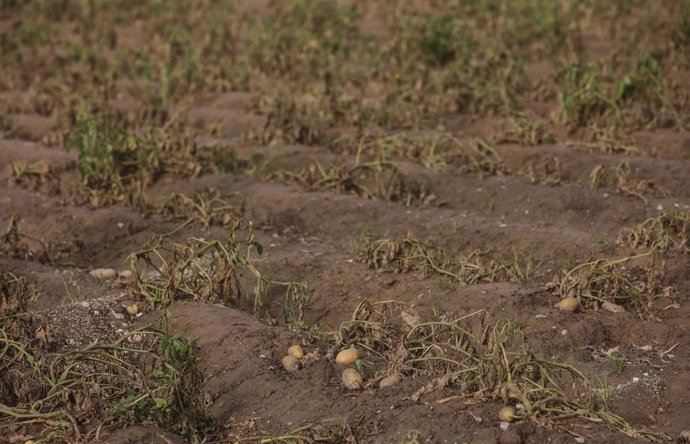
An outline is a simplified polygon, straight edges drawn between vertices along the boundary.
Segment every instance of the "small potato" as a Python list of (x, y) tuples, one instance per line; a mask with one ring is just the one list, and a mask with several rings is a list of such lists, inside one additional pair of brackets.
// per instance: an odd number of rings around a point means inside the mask
[(294, 357), (298, 359), (302, 359), (304, 357), (304, 353), (302, 348), (298, 345), (293, 345), (288, 348), (288, 355), (294, 356)]
[(401, 376), (398, 374), (393, 374), (384, 378), (379, 382), (379, 386), (380, 388), (384, 388), (396, 385), (400, 383), (401, 381)]
[(126, 309), (127, 313), (131, 316), (134, 316), (138, 314), (139, 313), (139, 309), (138, 304), (134, 303), (126, 307)]
[(100, 279), (112, 279), (116, 277), (118, 273), (115, 269), (109, 268), (97, 268), (90, 271), (89, 274), (93, 277)]
[(498, 414), (499, 419), (502, 421), (508, 422), (512, 422), (515, 418), (515, 409), (512, 407), (508, 406), (501, 408)]
[(573, 312), (577, 310), (580, 306), (580, 298), (576, 297), (570, 297), (570, 296), (563, 299), (555, 305), (556, 307), (563, 311)]
[(603, 310), (613, 313), (622, 313), (626, 311), (625, 308), (617, 304), (608, 301), (604, 301), (601, 306)]
[(132, 279), (133, 275), (132, 271), (130, 270), (123, 270), (118, 273), (118, 277), (121, 279), (126, 280)]
[(342, 380), (345, 386), (349, 389), (357, 389), (361, 387), (363, 383), (363, 379), (361, 375), (360, 375), (358, 371), (352, 368), (348, 368), (343, 371), (342, 376)]
[(292, 372), (299, 370), (301, 367), (300, 360), (295, 357), (291, 355), (286, 355), (288, 356), (283, 357), (281, 362), (286, 370)]
[(341, 365), (345, 365), (352, 364), (360, 358), (360, 354), (359, 350), (354, 347), (349, 348), (339, 352), (336, 357), (336, 363)]

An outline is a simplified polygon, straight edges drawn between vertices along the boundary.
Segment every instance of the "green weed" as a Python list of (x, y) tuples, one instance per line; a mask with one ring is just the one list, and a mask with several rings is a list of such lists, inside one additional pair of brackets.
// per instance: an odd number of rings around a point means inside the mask
[(562, 89), (559, 93), (560, 113), (562, 120), (567, 124), (573, 127), (583, 126), (616, 108), (614, 104), (608, 98), (603, 90), (602, 85), (600, 68), (595, 65), (576, 63), (565, 67), (558, 73), (557, 77), (560, 81)]

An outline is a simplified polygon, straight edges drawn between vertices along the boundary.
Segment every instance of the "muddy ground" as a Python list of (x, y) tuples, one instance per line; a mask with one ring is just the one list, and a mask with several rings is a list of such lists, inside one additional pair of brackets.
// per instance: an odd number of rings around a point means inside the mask
[[(312, 31), (318, 40), (262, 49), (269, 61), (248, 57), (245, 83), (218, 61), (250, 51), (250, 39), (238, 31), (241, 14), (278, 21), (275, 14), (296, 14), (293, 2), (237, 3), (227, 23), (234, 23), (226, 41), (200, 24), (219, 12), (204, 1), (190, 8), (151, 10), (154, 6), (92, 6), (87, 14), (72, 2), (45, 2), (42, 10), (4, 1), (0, 25), (4, 38), (0, 100), (0, 228), (0, 270), (3, 274), (0, 442), (344, 442), (533, 443), (682, 441), (681, 432), (690, 429), (690, 136), (687, 116), (688, 66), (679, 55), (690, 40), (671, 45), (667, 32), (688, 9), (678, 5), (659, 11), (641, 4), (600, 10), (597, 2), (583, 2), (582, 15), (563, 19), (564, 35), (578, 34), (581, 48), (554, 55), (540, 48), (557, 33), (530, 37), (523, 78), (479, 97), (447, 87), (429, 92), (426, 86), (447, 61), (424, 61), (412, 69), (400, 62), (400, 77), (420, 75), (391, 93), (392, 77), (366, 71), (368, 58), (342, 61), (342, 53), (312, 55), (307, 49), (336, 37), (357, 39), (334, 25)], [(129, 407), (105, 414), (128, 393), (92, 387), (84, 394), (72, 385), (58, 394), (26, 374), (49, 375), (48, 363), (98, 344), (130, 344), (160, 357), (156, 342), (172, 332), (197, 345), (184, 365), (193, 366), (192, 404), (205, 419), (203, 428), (176, 410), (162, 420)], [(532, 365), (542, 358), (577, 368), (586, 378), (586, 389), (566, 378), (558, 395), (529, 394), (534, 410), (504, 380), (484, 372), (466, 384), (459, 379), (464, 367), (425, 366), (405, 340), (425, 321), (449, 322), (467, 316), (481, 317), (456, 326), (471, 329), (476, 362), (490, 362), (492, 328), (503, 318), (516, 325), (521, 339), (504, 343), (506, 365), (528, 348)], [(635, 44), (622, 28), (638, 31), (639, 46), (658, 51), (667, 84), (660, 100), (617, 98), (615, 110), (582, 104), (579, 119), (569, 121), (554, 73), (571, 51), (588, 61), (626, 60)], [(453, 8), (425, 3), (413, 14), (395, 2), (355, 3), (358, 32), (383, 40), (405, 14), (421, 19)], [(175, 60), (173, 38), (158, 30), (177, 19), (193, 30), (181, 37), (203, 45), (197, 60), (222, 70), (200, 70), (199, 80), (184, 83), (173, 67), (166, 77), (157, 70), (157, 60)], [(353, 103), (369, 103), (387, 117), (376, 120), (322, 92), (296, 92), (310, 81), (340, 84)], [(365, 377), (360, 389), (345, 388), (335, 353), (353, 344), (363, 352), (355, 368)], [(94, 122), (96, 144), (138, 154), (119, 165), (117, 155), (95, 151), (74, 134)], [(215, 239), (238, 254), (237, 262), (216, 262), (223, 249), (210, 256), (198, 250)], [(150, 72), (125, 57), (117, 64), (118, 52), (137, 47), (150, 52)], [(306, 352), (299, 371), (287, 371), (280, 361), (294, 343)], [(98, 139), (105, 114), (133, 139)], [(598, 274), (577, 277), (575, 271), (599, 261), (620, 261)], [(440, 345), (458, 338), (428, 336), (429, 354), (451, 359)], [(634, 62), (621, 61), (602, 76), (613, 85)], [(36, 359), (38, 367), (13, 357), (15, 342)], [(497, 413), (506, 405), (518, 408), (515, 421), (502, 422)], [(498, 71), (521, 49), (518, 41), (498, 60)], [(67, 44), (76, 40), (96, 54), (92, 61)], [(629, 233), (651, 218), (662, 229)], [(561, 310), (557, 303), (575, 295), (576, 311)], [(401, 382), (381, 389), (378, 381), (393, 373)], [(614, 413), (621, 421), (606, 421), (590, 411)], [(428, 112), (435, 99), (449, 99), (440, 111)], [(140, 150), (144, 139), (151, 141), (158, 156)], [(257, 273), (271, 283), (266, 291), (256, 287)], [(93, 276), (98, 268), (115, 269), (115, 276)], [(194, 251), (187, 268), (174, 268), (186, 258), (184, 251)], [(310, 18), (280, 24), (309, 27)], [(392, 136), (390, 152), (380, 148), (385, 135)], [(579, 408), (559, 400), (561, 396), (580, 400)], [(97, 164), (90, 173), (83, 159), (91, 156)], [(504, 97), (522, 93), (519, 107)], [(283, 53), (289, 62), (304, 66), (280, 67)], [(174, 84), (161, 98), (164, 79)], [(489, 51), (487, 39), (472, 51)], [(134, 364), (151, 372), (158, 364)], [(510, 126), (525, 115), (529, 124)], [(160, 267), (153, 273), (144, 256)], [(367, 149), (366, 136), (379, 141)], [(467, 97), (468, 107), (452, 105)], [(496, 17), (512, 14), (498, 7)], [(396, 103), (395, 94), (412, 97)], [(112, 169), (98, 167), (116, 159)]]

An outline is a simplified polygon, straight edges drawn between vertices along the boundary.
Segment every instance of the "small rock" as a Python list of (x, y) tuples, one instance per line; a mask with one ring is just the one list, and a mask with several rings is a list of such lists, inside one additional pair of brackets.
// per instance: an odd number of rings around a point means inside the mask
[(109, 268), (97, 268), (90, 271), (89, 274), (93, 277), (101, 279), (112, 279), (116, 277), (118, 273), (115, 269)]
[(85, 308), (89, 308), (90, 307), (90, 303), (87, 301), (84, 301), (80, 302), (80, 305)]
[(504, 431), (507, 430), (510, 425), (511, 424), (505, 421), (501, 421), (499, 425), (500, 429)]

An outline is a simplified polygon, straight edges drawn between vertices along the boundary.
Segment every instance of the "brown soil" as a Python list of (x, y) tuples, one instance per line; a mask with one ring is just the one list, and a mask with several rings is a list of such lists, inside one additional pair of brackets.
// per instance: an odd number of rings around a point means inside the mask
[[(545, 287), (561, 270), (592, 258), (619, 258), (644, 251), (615, 243), (620, 231), (667, 211), (690, 212), (690, 133), (674, 128), (651, 128), (629, 134), (640, 146), (657, 148), (655, 156), (628, 156), (572, 149), (565, 134), (557, 134), (557, 142), (526, 146), (504, 141), (498, 135), (506, 119), (453, 114), (446, 119), (447, 130), (495, 141), (493, 145), (514, 174), (479, 177), (445, 168), (430, 169), (401, 161), (400, 168), (432, 189), (435, 199), (428, 205), (411, 205), (328, 191), (312, 191), (268, 175), (261, 177), (239, 173), (205, 174), (190, 178), (166, 176), (145, 190), (149, 202), (160, 202), (176, 191), (190, 196), (211, 186), (224, 195), (239, 193), (244, 197), (244, 219), (252, 221), (264, 253), (251, 263), (272, 280), (306, 282), (314, 293), (304, 312), (304, 322), (327, 332), (337, 331), (361, 301), (401, 301), (420, 311), (467, 314), (484, 309), (492, 319), (510, 318), (519, 321), (534, 350), (580, 368), (594, 379), (606, 380), (613, 391), (608, 406), (632, 425), (675, 438), (690, 425), (690, 255), (673, 249), (665, 253), (660, 287), (674, 287), (667, 297), (654, 301), (652, 316), (584, 310), (569, 314), (554, 307), (560, 298)], [(471, 403), (438, 394), (409, 399), (432, 378), (407, 376), (398, 385), (380, 390), (374, 383), (354, 392), (343, 387), (334, 357), (339, 345), (317, 335), (290, 330), (284, 321), (282, 293), (270, 292), (268, 308), (277, 326), (255, 317), (245, 301), (232, 307), (195, 301), (176, 301), (170, 306), (172, 330), (198, 341), (198, 358), (209, 415), (220, 425), (214, 443), (288, 434), (303, 427), (318, 424), (315, 430), (331, 442), (570, 443), (574, 439), (566, 427), (596, 443), (639, 442), (602, 425), (574, 420), (557, 429), (524, 420), (502, 429), (496, 412), (504, 405), (497, 401)], [(23, 277), (39, 289), (28, 310), (43, 318), (47, 347), (58, 353), (99, 341), (114, 341), (161, 314), (133, 293), (128, 279), (102, 280), (88, 275), (95, 268), (129, 269), (128, 256), (157, 234), (168, 233), (181, 222), (123, 203), (97, 208), (70, 200), (68, 186), (78, 182), (77, 154), (46, 144), (43, 138), (58, 126), (57, 118), (8, 110), (16, 136), (0, 139), (0, 228), (17, 219), (35, 254), (48, 244), (52, 249), (45, 259), (0, 254), (0, 270)], [(375, 269), (362, 262), (355, 245), (366, 231), (378, 238), (400, 239), (409, 233), (421, 240), (431, 239), (447, 253), (490, 250), (507, 259), (515, 253), (540, 264), (536, 273), (523, 282), (485, 282), (456, 286), (420, 270), (399, 273)], [(240, 160), (248, 161), (261, 153), (268, 171), (299, 170), (315, 159), (325, 162), (338, 157), (320, 146), (261, 144), (244, 137), (266, 120), (251, 110), (250, 93), (191, 93), (184, 110), (192, 127), (218, 129), (206, 143), (226, 143)], [(592, 189), (588, 175), (597, 166), (612, 167), (627, 159), (633, 177), (652, 181), (671, 192), (667, 195), (645, 195), (643, 199), (617, 191), (615, 185)], [(106, 428), (88, 436), (100, 442), (119, 444), (140, 442), (181, 443), (185, 440), (146, 424), (115, 430)], [(12, 163), (46, 161), (61, 179), (57, 189), (12, 184)], [(563, 166), (559, 184), (546, 184), (519, 174), (532, 160), (556, 155)], [(212, 224), (209, 228), (187, 226), (173, 235), (178, 242), (193, 236), (223, 240), (228, 228)], [(286, 372), (280, 361), (291, 344), (301, 344), (309, 357), (298, 372)], [(605, 353), (615, 347), (626, 362), (625, 368), (616, 370)], [(123, 308), (136, 300), (144, 310), (142, 317), (130, 317)], [(0, 435), (0, 441), (21, 442), (41, 435)], [(139, 106), (125, 97), (112, 107), (126, 109)], [(5, 99), (23, 95), (22, 90), (4, 94)]]

